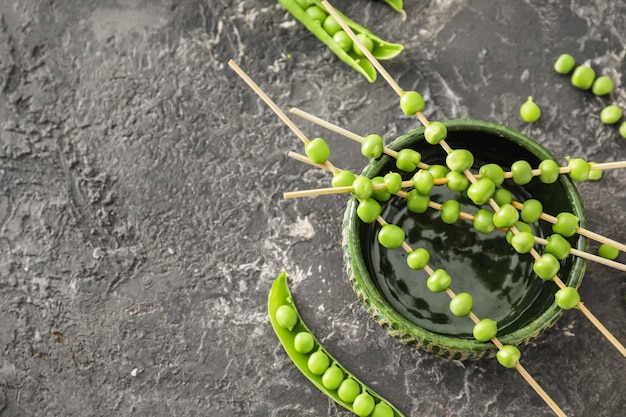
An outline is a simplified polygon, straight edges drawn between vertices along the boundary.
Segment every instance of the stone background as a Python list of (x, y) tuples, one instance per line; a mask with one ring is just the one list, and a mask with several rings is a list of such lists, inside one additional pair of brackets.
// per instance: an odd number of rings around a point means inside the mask
[[(291, 364), (271, 329), (266, 312), (267, 295), (274, 277), (283, 269), (289, 274), (296, 302), (306, 322), (337, 359), (409, 416), (552, 416), (551, 411), (519, 375), (490, 360), (469, 363), (449, 362), (410, 349), (393, 340), (367, 316), (348, 285), (342, 265), (340, 222), (346, 198), (335, 196), (284, 201), (282, 192), (326, 186), (328, 175), (286, 157), (288, 150), (302, 151), (299, 141), (225, 64), (232, 57), (284, 110), (294, 105), (359, 133), (381, 132), (388, 140), (417, 126), (415, 120), (399, 114), (396, 95), (381, 78), (372, 85), (339, 60), (273, 0), (128, 0), (124, 1), (0, 0), (0, 417), (61, 416), (351, 416), (318, 391)], [(403, 54), (384, 65), (404, 89), (423, 92), (429, 119), (472, 118), (498, 122), (526, 133), (562, 159), (571, 155), (601, 162), (626, 159), (626, 144), (614, 126), (601, 125), (598, 112), (611, 101), (626, 108), (626, 4), (621, 0), (468, 0), (405, 1), (406, 21), (382, 2), (337, 0), (334, 5), (384, 38), (406, 45)], [(523, 351), (523, 364), (569, 416), (619, 416), (626, 407), (626, 361), (579, 312), (568, 312), (555, 327)], [(591, 263), (581, 290), (583, 302), (623, 344), (626, 340), (625, 274)], [(591, 229), (625, 242), (626, 179), (622, 171), (611, 171), (600, 182), (581, 184)], [(574, 88), (551, 68), (556, 56), (566, 51), (616, 80), (616, 92), (602, 99)], [(352, 142), (328, 134), (336, 165), (359, 171), (365, 162)], [(518, 119), (519, 104), (531, 94), (543, 109), (542, 120), (529, 126)], [(299, 125), (312, 137), (325, 133), (302, 121)]]

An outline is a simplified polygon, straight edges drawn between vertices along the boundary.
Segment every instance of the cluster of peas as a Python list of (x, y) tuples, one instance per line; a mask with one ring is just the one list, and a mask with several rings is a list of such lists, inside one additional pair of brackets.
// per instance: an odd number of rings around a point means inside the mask
[[(505, 171), (501, 166), (491, 163), (480, 166), (477, 182), (471, 183), (464, 173), (474, 166), (474, 157), (470, 151), (463, 149), (450, 150), (446, 158), (446, 165), (432, 165), (425, 169), (416, 170), (421, 161), (421, 154), (413, 149), (402, 149), (397, 153), (396, 166), (400, 171), (415, 172), (411, 178), (412, 190), (402, 194), (406, 199), (407, 210), (421, 214), (429, 208), (430, 194), (437, 179), (444, 178), (447, 186), (451, 191), (462, 192), (477, 206), (481, 206), (493, 199), (499, 207), (496, 212), (480, 207), (473, 216), (473, 226), (479, 233), (490, 234), (497, 228), (506, 230), (506, 241), (519, 253), (530, 253), (536, 245), (530, 224), (539, 220), (543, 212), (543, 204), (535, 199), (526, 200), (519, 211), (513, 204), (511, 192), (499, 186), (505, 181)], [(381, 213), (381, 202), (389, 200), (393, 194), (400, 194), (403, 182), (401, 173), (393, 172), (372, 179), (362, 176), (357, 176), (348, 170), (341, 170), (334, 175), (331, 182), (333, 187), (352, 186), (352, 192), (359, 201), (357, 214), (364, 223), (373, 223)], [(559, 273), (560, 261), (570, 256), (571, 246), (566, 238), (573, 236), (579, 228), (579, 220), (573, 213), (563, 212), (558, 214), (552, 227), (554, 234), (548, 237), (544, 252), (534, 261), (533, 270), (542, 280), (551, 280)], [(600, 178), (602, 171), (592, 169), (593, 164), (579, 158), (570, 158), (568, 164), (570, 177), (577, 182)], [(398, 225), (383, 223), (378, 234), (378, 242), (387, 249), (401, 248), (406, 234)], [(318, 138), (305, 145), (305, 151), (310, 159), (317, 163), (324, 163), (330, 155), (330, 150), (324, 139)], [(474, 325), (473, 335), (477, 341), (486, 342), (496, 337), (498, 323), (486, 317)], [(450, 288), (452, 277), (443, 269), (435, 269), (428, 277), (427, 286), (433, 293), (443, 292)], [(378, 158), (382, 156), (384, 145), (381, 135), (372, 134), (363, 138), (361, 149), (363, 155), (369, 158)], [(411, 91), (403, 93), (400, 103), (403, 113), (412, 116), (424, 108), (424, 100), (418, 92)], [(533, 169), (527, 161), (519, 160), (511, 165), (512, 181), (519, 185), (528, 184), (534, 177)], [(556, 302), (561, 309), (573, 309), (581, 302), (577, 288), (566, 287), (558, 290), (555, 295)], [(461, 293), (452, 298), (449, 307), (454, 315), (461, 317), (470, 315), (473, 305), (473, 297), (467, 293)], [(560, 166), (554, 160), (544, 160), (539, 165), (539, 180), (548, 184), (556, 182), (560, 174)], [(425, 269), (431, 257), (425, 248), (417, 248), (410, 251), (406, 258), (408, 266), (414, 270)], [(424, 135), (426, 141), (431, 144), (438, 144), (447, 137), (447, 129), (442, 122), (432, 122), (425, 128)], [(441, 220), (450, 225), (459, 220), (461, 211), (460, 203), (455, 200), (448, 200), (441, 205)], [(504, 346), (497, 354), (498, 361), (505, 367), (514, 367), (521, 354), (515, 346)], [(602, 244), (600, 255), (612, 259), (616, 258), (618, 249)], [(383, 183), (383, 187), (374, 187)]]
[[(370, 394), (360, 382), (350, 374), (330, 356), (309, 331), (305, 330), (296, 333), (292, 341), (293, 348), (298, 354), (309, 355), (306, 364), (308, 371), (317, 376), (321, 376), (321, 383), (325, 389), (336, 392), (337, 396), (345, 403), (351, 405), (351, 410), (360, 417), (393, 417), (395, 413), (390, 405), (385, 401)], [(275, 317), (277, 324), (292, 333), (300, 319), (294, 308), (286, 303), (276, 308)]]

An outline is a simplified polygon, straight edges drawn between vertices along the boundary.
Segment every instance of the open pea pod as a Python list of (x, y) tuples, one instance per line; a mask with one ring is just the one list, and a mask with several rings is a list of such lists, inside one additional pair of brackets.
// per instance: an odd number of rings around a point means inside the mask
[[(282, 272), (275, 280), (271, 288), (268, 300), (268, 311), (273, 328), (286, 352), (298, 369), (321, 391), (340, 405), (360, 416), (378, 415), (388, 417), (405, 417), (401, 412), (364, 384), (342, 366), (335, 358), (331, 356), (313, 335), (298, 313), (288, 285), (286, 273)], [(358, 388), (358, 394), (354, 393), (353, 398), (347, 398), (346, 390), (342, 392), (344, 381), (350, 381), (345, 386), (351, 385)], [(326, 374), (332, 368), (336, 372), (338, 367), (340, 378), (329, 384)], [(302, 334), (306, 335), (310, 344), (304, 349), (297, 340)], [(322, 365), (312, 362), (311, 357), (315, 355), (324, 357)]]
[[(366, 57), (360, 55), (351, 48), (346, 51), (340, 45), (324, 28), (320, 22), (309, 15), (306, 11), (307, 8), (315, 6), (321, 9), (328, 15), (328, 12), (322, 4), (321, 0), (278, 0), (288, 11), (321, 41), (326, 45), (343, 61), (365, 77), (368, 81), (373, 82), (376, 80), (377, 74), (376, 70)], [(372, 53), (375, 58), (379, 60), (385, 60), (390, 59), (396, 56), (404, 49), (403, 45), (388, 42), (380, 38), (364, 27), (350, 19), (339, 11), (337, 12), (356, 35), (363, 35), (372, 40)]]

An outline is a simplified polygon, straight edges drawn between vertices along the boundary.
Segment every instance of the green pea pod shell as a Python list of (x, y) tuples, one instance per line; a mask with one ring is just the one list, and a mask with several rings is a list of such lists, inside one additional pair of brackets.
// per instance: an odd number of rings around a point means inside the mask
[[(347, 52), (343, 50), (330, 34), (326, 32), (320, 23), (313, 19), (293, 0), (278, 0), (288, 11), (322, 42), (326, 45), (343, 61), (365, 77), (368, 81), (373, 82), (376, 80), (377, 72), (373, 65), (363, 56), (358, 56), (355, 52), (351, 50)], [(355, 34), (363, 34), (368, 36), (373, 42), (374, 46), (371, 54), (378, 60), (387, 60), (396, 57), (405, 47), (400, 44), (390, 43), (380, 38), (364, 27), (350, 19), (341, 12), (337, 11), (338, 13)], [(316, 5), (328, 13), (327, 9), (323, 6), (321, 0), (310, 0), (310, 5)]]
[(403, 12), (403, 0), (382, 0), (389, 5), (395, 10), (399, 12)]
[[(268, 307), (271, 323), (274, 330), (286, 352), (298, 369), (321, 391), (340, 405), (353, 412), (352, 404), (344, 401), (339, 397), (337, 390), (330, 390), (324, 387), (321, 375), (316, 375), (310, 371), (307, 364), (309, 356), (313, 353), (320, 350), (326, 354), (330, 361), (330, 366), (337, 366), (344, 373), (344, 379), (351, 378), (355, 380), (360, 386), (361, 392), (365, 392), (372, 396), (376, 404), (383, 402), (389, 406), (393, 412), (393, 417), (404, 417), (404, 415), (392, 405), (360, 381), (349, 372), (333, 357), (328, 353), (313, 335), (315, 345), (313, 349), (310, 353), (303, 354), (296, 351), (294, 345), (294, 339), (297, 334), (301, 332), (307, 332), (312, 335), (312, 333), (302, 320), (295, 306), (288, 284), (286, 273), (282, 272), (275, 280), (271, 288), (268, 300)], [(298, 320), (295, 326), (290, 330), (279, 325), (276, 319), (276, 311), (283, 305), (287, 305), (293, 308), (297, 315)]]

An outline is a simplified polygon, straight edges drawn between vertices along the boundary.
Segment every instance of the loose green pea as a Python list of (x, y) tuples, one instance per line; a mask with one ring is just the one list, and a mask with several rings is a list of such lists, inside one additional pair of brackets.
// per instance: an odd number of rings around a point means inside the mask
[(405, 91), (401, 97), (400, 101), (400, 105), (403, 112), (407, 115), (412, 116), (424, 109), (425, 105), (424, 99), (418, 92), (414, 91)]
[(512, 345), (505, 345), (497, 352), (496, 356), (499, 363), (503, 366), (507, 368), (514, 368), (517, 364), (521, 356), (521, 353), (518, 348)]
[(314, 347), (314, 338), (312, 334), (308, 332), (299, 332), (294, 339), (294, 348), (296, 352), (304, 354), (308, 353), (312, 351)]
[(406, 199), (407, 209), (412, 212), (417, 213), (424, 213), (428, 209), (430, 201), (430, 196), (421, 194), (416, 190), (414, 189), (407, 193)]
[(536, 121), (540, 118), (541, 114), (540, 107), (534, 102), (532, 96), (528, 96), (527, 101), (520, 106), (520, 115), (522, 119), (526, 122), (531, 123)]
[(403, 171), (409, 172), (413, 172), (421, 161), (421, 154), (413, 149), (406, 148), (401, 150), (397, 153), (396, 164), (397, 168)]
[(580, 158), (573, 158), (568, 161), (568, 166), (570, 170), (569, 174), (572, 179), (577, 182), (581, 182), (587, 180), (590, 171), (590, 167), (589, 163), (584, 160)]
[(379, 203), (375, 199), (371, 198), (360, 200), (357, 209), (357, 215), (364, 223), (369, 224), (373, 223), (377, 219), (381, 212), (381, 207)]
[(380, 228), (378, 235), (378, 240), (380, 244), (384, 247), (388, 249), (395, 249), (399, 248), (402, 244), (405, 238), (405, 234), (402, 228), (396, 225), (392, 224), (385, 224)]
[(469, 169), (473, 166), (474, 162), (474, 157), (472, 153), (468, 150), (464, 149), (453, 149), (446, 157), (446, 164), (450, 169), (452, 171), (459, 172), (463, 172)]
[(473, 307), (473, 298), (470, 293), (464, 292), (456, 294), (455, 298), (452, 298), (449, 304), (449, 309), (455, 316), (460, 317), (464, 317), (469, 315)]
[(393, 417), (394, 415), (393, 409), (387, 404), (384, 402), (379, 402), (374, 408), (374, 409), (370, 417)]
[(533, 177), (532, 168), (528, 162), (524, 160), (520, 160), (513, 163), (511, 167), (511, 171), (513, 175), (513, 181), (519, 185), (523, 185), (527, 184), (531, 181)]
[(461, 207), (459, 202), (455, 200), (447, 200), (442, 204), (441, 209), (441, 213), (440, 215), (443, 222), (447, 224), (454, 224), (460, 218)]
[(602, 178), (603, 174), (603, 170), (601, 169), (594, 169), (593, 167), (595, 163), (593, 162), (589, 162), (590, 168), (590, 169), (587, 180), (599, 180)]
[(344, 379), (344, 375), (341, 369), (338, 366), (334, 365), (327, 368), (322, 377), (322, 383), (324, 387), (330, 390), (335, 390), (340, 386)]
[(333, 175), (331, 182), (332, 187), (337, 187), (352, 186), (354, 181), (356, 177), (355, 174), (350, 171), (346, 170), (341, 170)]
[(290, 331), (294, 328), (297, 323), (298, 318), (296, 312), (291, 306), (287, 305), (281, 305), (276, 311), (275, 315), (277, 323), (282, 327)]
[(384, 183), (387, 191), (392, 194), (395, 194), (401, 190), (402, 186), (402, 177), (399, 173), (395, 172), (388, 172), (384, 177)]
[(481, 205), (487, 203), (493, 196), (496, 190), (496, 186), (491, 179), (487, 178), (479, 178), (475, 183), (471, 184), (467, 190), (467, 196), (477, 205)]
[(380, 135), (376, 134), (370, 134), (363, 138), (361, 145), (361, 154), (368, 158), (375, 159), (379, 158), (382, 154), (384, 149), (384, 143), (383, 139)]
[(307, 15), (308, 15), (314, 20), (322, 24), (326, 18), (327, 14), (324, 9), (321, 8), (317, 6), (313, 5), (313, 6), (308, 7), (305, 11)]
[(539, 177), (541, 182), (548, 184), (556, 182), (559, 176), (560, 168), (558, 164), (553, 160), (548, 159), (542, 161), (539, 165), (540, 176)]
[[(516, 228), (518, 232), (526, 232), (532, 235), (533, 231), (531, 227), (527, 224), (523, 222), (520, 221), (515, 224), (515, 228)], [(512, 244), (512, 239), (515, 235), (512, 230), (508, 230), (506, 233), (506, 239), (509, 244)]]
[(336, 32), (333, 36), (333, 40), (337, 43), (342, 50), (346, 52), (352, 49), (353, 43), (352, 39), (350, 37), (345, 31), (341, 30)]
[(451, 286), (452, 279), (448, 272), (443, 269), (437, 269), (429, 276), (426, 283), (429, 290), (435, 293), (441, 292), (446, 290)]
[(570, 237), (574, 235), (577, 231), (579, 226), (579, 219), (574, 215), (570, 213), (566, 212), (562, 212), (557, 215), (557, 219), (555, 224), (553, 224), (552, 229), (554, 232), (559, 234), (565, 237)]
[(434, 145), (438, 144), (447, 137), (447, 129), (445, 125), (441, 122), (432, 122), (425, 128), (424, 132), (424, 136), (427, 142)]
[(479, 232), (485, 234), (490, 234), (495, 230), (495, 226), (493, 222), (493, 212), (483, 209), (478, 209), (474, 215), (473, 223), (473, 227)]
[(315, 138), (307, 143), (305, 146), (305, 152), (310, 159), (315, 163), (321, 164), (325, 162), (329, 157), (331, 152), (329, 147), (326, 141), (322, 138)]
[(552, 280), (557, 274), (560, 268), (560, 263), (554, 255), (548, 253), (545, 253), (533, 262), (533, 267), (534, 272), (542, 279), (545, 280)]
[(364, 392), (356, 396), (353, 402), (353, 410), (356, 415), (362, 417), (366, 417), (370, 415), (373, 411), (375, 406), (375, 402), (372, 396), (366, 392)]
[(599, 246), (598, 251), (598, 255), (605, 259), (614, 260), (619, 256), (619, 249), (615, 247), (605, 243)]
[(511, 193), (507, 190), (503, 188), (499, 187), (497, 187), (492, 197), (496, 203), (500, 206), (504, 205), (505, 204), (511, 204), (513, 200), (513, 197)]
[(568, 310), (576, 307), (580, 302), (580, 296), (576, 288), (570, 287), (566, 287), (558, 290), (555, 294), (555, 300), (558, 306), (564, 310)]
[(428, 263), (430, 259), (430, 253), (426, 249), (422, 248), (417, 248), (408, 253), (407, 258), (407, 264), (411, 269), (416, 270), (423, 269)]
[(519, 218), (519, 213), (516, 208), (509, 204), (505, 204), (500, 206), (499, 210), (494, 213), (493, 218), (493, 222), (496, 227), (501, 228), (508, 228), (514, 225), (518, 222)]
[(492, 180), (497, 187), (502, 184), (505, 178), (503, 168), (497, 164), (492, 163), (481, 166), (479, 170), (480, 177), (488, 178)]
[(536, 221), (540, 218), (543, 213), (543, 207), (542, 203), (538, 200), (534, 199), (530, 199), (525, 201), (521, 210), (521, 218), (524, 222), (528, 223), (532, 223)]
[(511, 236), (510, 243), (513, 247), (518, 253), (526, 253), (530, 252), (533, 248), (535, 243), (534, 236), (532, 233), (525, 231), (521, 231)]
[(342, 401), (348, 403), (352, 403), (359, 394), (361, 390), (359, 385), (353, 378), (348, 378), (343, 381), (340, 385), (338, 389), (338, 395)]
[(321, 375), (327, 370), (330, 365), (330, 361), (327, 354), (322, 351), (318, 350), (310, 355), (308, 360), (307, 365), (310, 371), (315, 375)]
[(448, 172), (448, 170), (445, 166), (437, 164), (432, 164), (434, 165), (430, 165), (428, 169), (431, 173), (435, 179), (438, 178), (445, 178)]
[[(391, 198), (391, 194), (387, 191), (384, 189), (374, 189), (374, 190), (371, 197), (380, 202), (384, 202), (389, 200)], [(384, 184), (384, 178), (380, 176), (379, 176), (372, 178), (372, 183), (373, 185)]]
[(619, 128), (619, 133), (622, 137), (626, 139), (626, 121), (623, 121)]
[(341, 26), (332, 15), (328, 15), (323, 22), (323, 27), (326, 32), (330, 35), (332, 36), (342, 29)]
[(611, 78), (607, 76), (600, 76), (593, 82), (592, 89), (593, 94), (600, 96), (606, 95), (612, 92), (614, 87), (614, 84)]
[(364, 176), (357, 176), (352, 185), (353, 187), (353, 192), (356, 197), (360, 200), (370, 198), (373, 192), (373, 185), (371, 179)]
[(605, 124), (615, 124), (620, 120), (622, 116), (622, 112), (621, 108), (615, 105), (610, 105), (603, 108), (600, 113), (600, 120)]
[(486, 342), (496, 337), (497, 331), (497, 324), (493, 319), (485, 318), (476, 323), (473, 328), (473, 335), (475, 339), (481, 342)]
[(563, 260), (567, 258), (570, 254), (571, 249), (571, 245), (565, 238), (558, 234), (551, 234), (547, 239), (547, 244), (545, 247), (545, 251), (555, 256), (559, 260)]
[[(361, 42), (366, 49), (370, 52), (372, 52), (374, 48), (374, 43), (372, 39), (365, 34), (361, 33), (360, 32), (357, 36), (357, 37)], [(362, 51), (356, 43), (354, 43), (353, 46), (353, 50), (357, 56), (362, 56), (364, 55)]]
[(424, 169), (420, 169), (412, 178), (413, 186), (420, 194), (425, 195), (429, 195), (434, 185), (434, 178), (430, 171)]
[(468, 179), (463, 173), (451, 171), (446, 175), (447, 183), (447, 187), (452, 191), (461, 192), (467, 190), (470, 184)]
[(595, 71), (590, 67), (586, 65), (581, 65), (576, 68), (573, 73), (571, 79), (571, 84), (580, 89), (587, 90), (591, 88), (593, 83), (595, 79)]
[(573, 69), (575, 65), (575, 61), (574, 57), (569, 54), (561, 54), (555, 62), (554, 69), (557, 73), (562, 74), (568, 74)]

